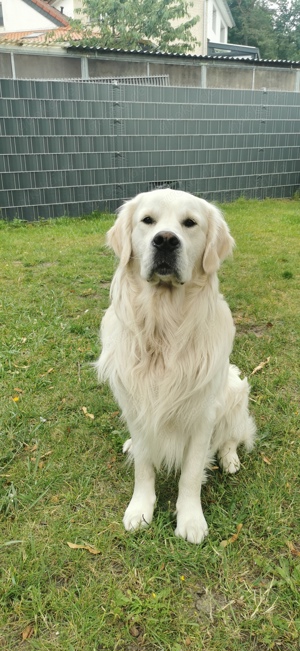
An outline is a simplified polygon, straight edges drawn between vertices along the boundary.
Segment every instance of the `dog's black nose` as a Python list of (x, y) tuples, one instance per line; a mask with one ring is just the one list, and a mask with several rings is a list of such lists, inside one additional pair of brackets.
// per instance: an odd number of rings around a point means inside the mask
[(161, 231), (155, 235), (152, 241), (153, 246), (159, 250), (172, 251), (180, 246), (180, 241), (174, 233), (166, 231)]

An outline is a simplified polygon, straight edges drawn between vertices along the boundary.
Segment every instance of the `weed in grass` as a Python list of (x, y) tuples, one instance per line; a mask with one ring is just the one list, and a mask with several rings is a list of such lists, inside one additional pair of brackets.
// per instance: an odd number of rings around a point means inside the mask
[[(1, 337), (0, 360), (1, 394), (0, 533), (0, 644), (5, 651), (184, 651), (239, 651), (293, 651), (299, 647), (299, 458), (299, 201), (273, 201), (255, 202), (242, 200), (222, 207), (237, 243), (233, 259), (225, 263), (220, 274), (221, 288), (233, 311), (237, 333), (232, 359), (248, 376), (261, 362), (270, 361), (250, 378), (252, 407), (260, 432), (254, 453), (242, 456), (242, 469), (237, 476), (227, 477), (214, 467), (203, 490), (203, 503), (211, 535), (199, 548), (174, 537), (174, 515), (177, 485), (176, 478), (159, 475), (157, 482), (158, 503), (151, 528), (131, 535), (123, 532), (122, 515), (132, 491), (132, 469), (123, 461), (122, 444), (127, 435), (118, 410), (107, 387), (97, 387), (91, 363), (99, 353), (98, 327), (109, 296), (109, 284), (115, 263), (103, 240), (112, 218), (96, 215), (84, 220), (63, 219), (45, 223), (1, 223)], [(85, 549), (70, 549), (68, 542), (97, 549), (96, 556)], [(219, 543), (233, 539), (225, 548)]]

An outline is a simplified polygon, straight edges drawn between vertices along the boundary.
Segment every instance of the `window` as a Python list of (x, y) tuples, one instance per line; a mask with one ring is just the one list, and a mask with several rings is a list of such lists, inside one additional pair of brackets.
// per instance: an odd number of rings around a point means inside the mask
[(0, 27), (3, 27), (4, 26), (3, 11), (2, 4), (0, 1)]
[(212, 21), (212, 27), (215, 34), (216, 34), (217, 24), (217, 11), (214, 5), (213, 4)]

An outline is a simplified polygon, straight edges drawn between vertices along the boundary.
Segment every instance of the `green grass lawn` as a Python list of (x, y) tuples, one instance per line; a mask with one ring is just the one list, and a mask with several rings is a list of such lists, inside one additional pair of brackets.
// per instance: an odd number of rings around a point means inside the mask
[[(232, 359), (250, 377), (252, 408), (258, 427), (258, 441), (252, 454), (242, 456), (242, 470), (235, 476), (226, 476), (214, 467), (203, 490), (203, 507), (211, 533), (202, 546), (194, 546), (174, 536), (177, 479), (158, 477), (158, 501), (152, 526), (133, 535), (123, 532), (122, 515), (131, 495), (134, 474), (122, 456), (122, 443), (127, 435), (107, 386), (98, 387), (91, 363), (99, 354), (98, 329), (103, 311), (108, 304), (110, 279), (116, 262), (104, 245), (104, 235), (113, 218), (98, 214), (86, 219), (64, 219), (39, 224), (1, 223), (1, 336), (0, 359), (1, 394), (0, 533), (0, 647), (6, 651), (136, 651), (268, 651), (291, 651), (299, 648), (300, 615), (299, 428), (299, 371), (300, 201), (263, 201), (240, 201), (222, 207), (237, 245), (233, 258), (222, 265), (220, 284), (233, 312), (237, 333)], [(268, 359), (267, 363), (252, 376), (251, 371)], [(69, 547), (68, 543), (84, 545), (87, 549)]]

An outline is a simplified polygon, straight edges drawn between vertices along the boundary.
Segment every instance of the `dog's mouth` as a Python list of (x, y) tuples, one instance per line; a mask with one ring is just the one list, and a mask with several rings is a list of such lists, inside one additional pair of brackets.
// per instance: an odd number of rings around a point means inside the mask
[(160, 261), (153, 264), (151, 271), (149, 275), (148, 281), (154, 284), (159, 284), (178, 285), (182, 284), (178, 270), (175, 264), (170, 264), (172, 263), (165, 261)]
[(173, 266), (166, 262), (161, 262), (154, 267), (153, 272), (158, 275), (164, 276), (165, 275), (173, 275), (175, 272), (175, 268), (174, 270)]

